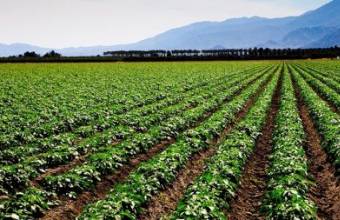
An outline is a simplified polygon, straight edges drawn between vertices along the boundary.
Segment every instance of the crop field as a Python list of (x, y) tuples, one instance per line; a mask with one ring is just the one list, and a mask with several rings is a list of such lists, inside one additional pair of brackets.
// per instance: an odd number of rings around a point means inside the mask
[(0, 219), (60, 219), (64, 220), (129, 219), (281, 219), (311, 219), (340, 220), (340, 62), (327, 60), (311, 61), (173, 62), (155, 63), (106, 63), (0, 64)]

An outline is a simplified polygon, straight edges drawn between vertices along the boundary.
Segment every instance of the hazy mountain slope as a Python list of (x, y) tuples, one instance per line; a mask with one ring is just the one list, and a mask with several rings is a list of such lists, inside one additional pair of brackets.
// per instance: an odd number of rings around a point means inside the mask
[[(333, 0), (333, 1), (313, 11), (308, 12), (300, 16), (294, 17), (279, 18), (271, 19), (259, 17), (241, 18), (230, 19), (220, 22), (200, 22), (170, 30), (150, 38), (131, 44), (123, 45), (86, 47), (57, 49), (57, 51), (67, 56), (97, 55), (110, 50), (126, 50), (137, 49), (141, 50), (150, 49), (200, 49), (223, 48), (240, 48), (261, 47), (280, 48), (289, 47), (296, 48), (309, 46), (310, 47), (323, 47), (326, 45), (332, 45), (339, 41), (338, 28), (340, 28), (340, 0)], [(26, 51), (35, 51), (39, 53), (46, 53), (49, 49), (24, 44), (0, 45), (0, 56), (4, 56), (20, 54)]]
[(27, 51), (34, 51), (39, 54), (42, 55), (49, 51), (54, 50), (59, 53), (63, 54), (65, 56), (75, 56), (102, 55), (103, 51), (116, 50), (122, 47), (122, 45), (110, 46), (102, 46), (80, 47), (74, 47), (58, 49), (45, 48), (28, 44), (22, 44), (16, 43), (18, 44), (0, 44), (0, 57), (5, 57), (9, 56), (22, 54), (26, 52)]
[(62, 54), (65, 56), (92, 56), (101, 55), (104, 53), (102, 52), (109, 51), (118, 50), (122, 48), (124, 46), (122, 45), (117, 45), (113, 46), (101, 46), (83, 47), (74, 47), (58, 49), (56, 50), (57, 52)]
[(297, 19), (290, 23), (290, 25), (295, 27), (296, 28), (306, 27), (325, 26), (332, 27), (336, 26), (340, 26), (340, 0), (333, 0), (333, 1), (315, 10), (306, 13), (298, 17), (297, 18)]
[(305, 45), (306, 48), (325, 48), (329, 47), (338, 46), (340, 47), (340, 28), (338, 29), (318, 40), (309, 44)]
[(179, 28), (173, 29), (149, 39), (144, 40), (130, 46), (129, 49), (151, 49), (162, 48), (166, 49), (181, 48), (185, 49), (194, 48), (212, 48), (218, 44), (226, 48), (244, 48), (253, 47), (261, 45), (265, 47), (302, 47), (309, 43), (317, 41), (334, 30), (340, 25), (340, 0), (335, 0), (317, 9), (306, 13), (298, 17), (294, 17), (270, 19), (258, 17), (231, 19), (221, 22), (205, 22), (197, 23)]
[(217, 45), (220, 45), (226, 48), (244, 48), (253, 47), (263, 42), (279, 38), (288, 33), (291, 29), (286, 25), (294, 19), (294, 17), (271, 19), (257, 17), (232, 19), (221, 22), (208, 22), (198, 23), (171, 30), (151, 38), (144, 40), (132, 45), (131, 48), (136, 49), (150, 49), (155, 48), (173, 49), (180, 48), (187, 49), (192, 48), (207, 49), (212, 48)]
[(275, 49), (279, 49), (284, 48), (284, 45), (281, 44), (281, 42), (278, 42), (270, 40), (271, 41), (267, 41), (267, 42), (256, 45), (257, 48), (266, 48)]
[(285, 36), (281, 42), (280, 41), (281, 45), (285, 45), (287, 47), (294, 48), (309, 44), (330, 34), (334, 31), (334, 28), (328, 27), (306, 27), (304, 28), (296, 29)]
[(34, 51), (41, 54), (48, 52), (48, 51), (52, 49), (46, 48), (44, 48), (32, 45), (19, 43), (14, 43), (16, 44), (0, 44), (0, 56), (8, 56), (22, 54), (27, 51)]
[(258, 17), (230, 19), (222, 22), (201, 22), (170, 30), (151, 38), (129, 45), (128, 49), (168, 49), (181, 48), (185, 49), (196, 48), (212, 48), (218, 45), (228, 48), (244, 48), (253, 47), (261, 45), (264, 47), (294, 47), (292, 48), (302, 47), (309, 43), (317, 41), (333, 31), (340, 25), (340, 0), (335, 0), (313, 11), (308, 12), (298, 17), (294, 17), (270, 19)]

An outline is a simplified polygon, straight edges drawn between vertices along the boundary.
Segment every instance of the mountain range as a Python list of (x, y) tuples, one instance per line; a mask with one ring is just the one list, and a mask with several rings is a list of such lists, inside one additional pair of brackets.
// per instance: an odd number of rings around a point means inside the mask
[[(229, 19), (219, 22), (200, 22), (173, 29), (144, 40), (135, 43), (109, 46), (75, 47), (73, 48), (53, 49), (66, 56), (75, 56), (96, 55), (101, 54), (105, 51), (116, 50), (139, 50), (162, 49), (196, 49), (249, 48), (253, 47), (274, 48), (319, 48), (340, 45), (340, 0), (334, 0), (329, 3), (317, 9), (295, 17), (274, 18), (252, 17), (245, 17)], [(52, 48), (45, 48), (21, 43), (19, 44), (0, 44), (0, 56), (6, 56), (22, 54), (26, 51), (35, 51), (42, 54), (52, 50)]]

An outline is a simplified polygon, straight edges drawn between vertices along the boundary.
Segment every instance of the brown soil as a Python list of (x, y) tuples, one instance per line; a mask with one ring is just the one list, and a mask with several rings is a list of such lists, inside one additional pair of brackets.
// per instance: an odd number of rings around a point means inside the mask
[[(84, 207), (88, 204), (104, 198), (112, 187), (117, 183), (123, 181), (127, 178), (131, 171), (135, 169), (140, 163), (149, 159), (155, 155), (161, 152), (169, 145), (175, 142), (175, 138), (163, 142), (151, 148), (147, 153), (138, 155), (130, 160), (128, 164), (125, 165), (118, 171), (115, 174), (103, 177), (103, 180), (98, 183), (94, 189), (90, 191), (84, 192), (78, 196), (77, 200), (71, 200), (68, 198), (62, 198), (61, 205), (58, 206), (47, 211), (41, 219), (56, 220), (62, 219), (64, 220), (71, 219), (75, 219), (81, 212)], [(191, 128), (198, 126), (202, 122), (212, 115), (215, 112), (220, 108), (218, 107), (210, 112), (204, 115), (198, 122), (194, 124)], [(250, 85), (256, 80), (260, 78), (263, 74), (254, 80), (246, 85), (237, 92), (235, 96), (241, 92), (241, 90)], [(239, 115), (246, 114), (242, 110)], [(65, 168), (62, 172), (66, 172)], [(230, 99), (226, 99), (225, 102), (226, 102)], [(68, 167), (69, 170), (72, 167)], [(267, 78), (267, 83), (269, 80)]]
[[(81, 156), (71, 161), (67, 164), (47, 169), (44, 173), (40, 175), (33, 180), (29, 183), (33, 186), (39, 187), (39, 182), (40, 182), (47, 176), (52, 175), (56, 175), (64, 173), (81, 164), (86, 160), (86, 157), (92, 152), (90, 152), (85, 155), (81, 155)], [(216, 108), (216, 109), (212, 111), (205, 114), (201, 119), (197, 121), (197, 123), (193, 125), (193, 127), (197, 126), (199, 124), (207, 118), (211, 116), (214, 112), (218, 110), (218, 108)], [(190, 105), (186, 107), (186, 111), (196, 107), (198, 105)], [(253, 82), (262, 76), (263, 75), (261, 75), (251, 82), (244, 86), (244, 88), (248, 86)], [(120, 141), (112, 141), (112, 146), (116, 145), (120, 143)], [(241, 90), (234, 95), (234, 96), (238, 95), (241, 92), (242, 88)], [(228, 101), (230, 99), (225, 99), (224, 102)]]
[(322, 149), (321, 144), (321, 139), (316, 129), (307, 107), (303, 101), (298, 90), (295, 85), (296, 94), (298, 99), (298, 105), (300, 114), (303, 124), (306, 135), (306, 139), (305, 144), (306, 155), (308, 159), (309, 166), (309, 170), (310, 174), (314, 177), (316, 183), (310, 190), (308, 197), (317, 205), (318, 209), (318, 219), (327, 220), (340, 220), (340, 187), (337, 181), (335, 174), (335, 169), (327, 156), (326, 152)]
[(38, 176), (38, 177), (31, 181), (31, 185), (37, 187), (39, 187), (39, 182), (43, 180), (46, 176), (60, 174), (65, 172), (73, 167), (74, 167), (84, 162), (85, 160), (86, 155), (83, 155), (75, 159), (71, 162), (65, 165), (59, 166), (55, 168), (48, 169), (42, 174)]
[(236, 116), (234, 121), (225, 128), (222, 134), (211, 143), (211, 146), (197, 153), (190, 159), (188, 161), (184, 168), (179, 172), (174, 182), (168, 186), (162, 191), (158, 194), (153, 196), (148, 203), (139, 216), (138, 219), (143, 220), (155, 220), (160, 219), (173, 211), (176, 207), (180, 199), (184, 196), (185, 191), (188, 187), (197, 177), (203, 173), (205, 166), (205, 162), (215, 154), (217, 149), (218, 145), (233, 128), (247, 113), (259, 95), (261, 93), (272, 77), (269, 77), (260, 87), (252, 97), (247, 101), (245, 105), (242, 109)]
[[(138, 105), (137, 105), (133, 107), (129, 110), (127, 110), (122, 113), (118, 113), (118, 115), (125, 114), (129, 111), (131, 111), (137, 109), (153, 104), (157, 101), (160, 101), (158, 100), (154, 101), (144, 104)], [(63, 132), (59, 132), (58, 134), (58, 132), (50, 135), (46, 137), (43, 138), (48, 138), (54, 135), (59, 135), (65, 133), (64, 130)], [(74, 143), (72, 144), (76, 144), (80, 142), (81, 142), (82, 138), (80, 137), (72, 142)], [(194, 89), (195, 88), (197, 87), (194, 87), (184, 91), (183, 93), (187, 93)], [(74, 130), (82, 126), (80, 125), (76, 126), (71, 129)], [(236, 73), (229, 75), (232, 76), (236, 74)], [(98, 131), (98, 133), (100, 132), (102, 131)], [(67, 131), (70, 132), (72, 131)], [(40, 139), (42, 139), (41, 137)]]
[[(30, 182), (31, 185), (37, 187), (39, 187), (39, 183), (46, 177), (52, 175), (59, 175), (64, 173), (85, 162), (86, 161), (86, 157), (91, 154), (91, 151), (84, 155), (82, 155), (80, 156), (71, 161), (67, 164), (51, 168), (47, 169), (44, 173), (40, 175)], [(122, 141), (113, 141), (111, 144), (111, 146), (113, 146), (117, 145)], [(186, 107), (186, 110), (188, 110), (195, 107), (196, 106), (190, 106)]]
[[(78, 157), (71, 161), (67, 164), (59, 166), (52, 168), (47, 169), (44, 173), (40, 175), (30, 182), (31, 185), (35, 187), (39, 187), (40, 182), (46, 177), (52, 175), (58, 175), (64, 173), (77, 166), (85, 162), (86, 161), (86, 157), (91, 153), (89, 152), (85, 154)], [(114, 146), (120, 143), (118, 141), (114, 141), (110, 144), (113, 146)]]
[(282, 73), (281, 73), (278, 84), (273, 96), (270, 110), (268, 112), (266, 122), (259, 137), (256, 142), (256, 146), (254, 151), (247, 161), (241, 178), (239, 187), (235, 197), (230, 203), (231, 207), (230, 211), (228, 214), (228, 219), (232, 220), (257, 219), (262, 219), (259, 209), (261, 205), (261, 201), (265, 192), (267, 183), (267, 170), (270, 165), (269, 155), (272, 153), (272, 135), (275, 125), (275, 118), (279, 109), (281, 91), (282, 81)]
[[(40, 175), (30, 182), (31, 185), (37, 187), (39, 187), (39, 182), (43, 180), (46, 177), (50, 175), (56, 175), (61, 174), (68, 171), (76, 166), (77, 166), (83, 163), (86, 159), (86, 157), (92, 152), (88, 152), (88, 153), (84, 155), (80, 155), (80, 156), (72, 160), (67, 164), (54, 167), (47, 169), (44, 173)], [(114, 146), (120, 143), (122, 141), (116, 140), (112, 140), (111, 146)], [(79, 138), (72, 143), (75, 145), (81, 143), (82, 139), (83, 138)], [(197, 106), (195, 105), (189, 105), (186, 107), (186, 111), (187, 110), (191, 109)], [(103, 131), (98, 131), (98, 133), (101, 133)]]
[(165, 149), (168, 145), (173, 144), (175, 140), (173, 139), (168, 141), (164, 141), (161, 143), (156, 145), (150, 149), (147, 153), (141, 154), (131, 159), (127, 165), (123, 166), (120, 170), (113, 174), (105, 177), (101, 182), (99, 182), (93, 190), (80, 194), (76, 200), (70, 200), (66, 198), (62, 199), (62, 204), (55, 208), (48, 211), (42, 219), (51, 220), (58, 220), (75, 219), (79, 214), (82, 210), (86, 204), (97, 201), (97, 200), (104, 199), (107, 194), (112, 187), (114, 185), (118, 182), (125, 180), (131, 172), (133, 170), (142, 162), (147, 160)]
[(181, 198), (183, 194), (189, 183), (190, 183), (199, 175), (203, 172), (206, 158), (207, 159), (216, 153), (216, 147), (211, 147), (194, 155), (187, 163), (184, 169), (179, 172), (174, 183), (169, 187), (156, 196), (153, 196), (148, 204), (146, 209), (144, 209), (142, 213), (137, 219), (144, 220), (155, 220), (160, 219), (161, 216), (169, 212), (175, 208), (179, 198)]

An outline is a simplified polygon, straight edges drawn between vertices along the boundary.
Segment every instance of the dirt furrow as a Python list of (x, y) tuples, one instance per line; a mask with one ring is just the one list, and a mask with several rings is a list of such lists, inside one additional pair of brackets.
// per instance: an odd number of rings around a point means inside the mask
[(326, 153), (321, 146), (321, 139), (319, 134), (309, 113), (308, 108), (304, 102), (294, 82), (295, 93), (298, 99), (298, 105), (300, 117), (302, 120), (304, 128), (306, 135), (305, 145), (304, 145), (308, 161), (309, 169), (310, 174), (314, 177), (316, 184), (311, 187), (308, 197), (313, 201), (314, 201), (318, 208), (318, 218), (324, 220), (340, 220), (340, 187), (337, 182), (335, 175), (335, 168), (331, 163)]
[[(34, 179), (29, 183), (33, 186), (38, 186), (40, 181), (46, 177), (47, 176), (52, 175), (56, 175), (64, 173), (81, 164), (86, 161), (86, 157), (92, 152), (90, 152), (85, 155), (81, 155), (81, 156), (69, 162), (68, 164), (62, 165), (47, 169), (44, 173), (38, 176)], [(244, 86), (241, 90), (236, 93), (235, 93), (233, 97), (238, 95), (242, 90), (250, 85), (256, 80), (263, 76), (263, 73), (262, 75), (258, 77), (251, 82)], [(198, 121), (197, 124), (209, 117), (214, 111), (218, 110), (218, 108), (208, 113), (202, 117), (202, 120)], [(186, 107), (185, 111), (187, 111), (196, 107), (198, 107), (195, 105), (190, 105)], [(112, 143), (112, 147), (120, 143), (120, 141), (116, 141)], [(226, 102), (231, 99), (227, 99), (223, 102)], [(197, 125), (193, 125), (194, 128)]]
[(98, 183), (92, 191), (88, 191), (80, 194), (76, 200), (70, 200), (66, 198), (61, 199), (64, 200), (62, 205), (48, 211), (42, 219), (51, 220), (61, 220), (74, 219), (77, 217), (84, 207), (87, 204), (104, 198), (112, 187), (114, 185), (119, 182), (124, 181), (128, 176), (140, 163), (145, 161), (164, 150), (168, 146), (176, 141), (172, 138), (171, 140), (163, 142), (153, 147), (147, 152), (139, 155), (131, 159), (128, 164), (124, 166), (118, 171), (111, 175), (104, 177), (102, 181)]
[[(30, 182), (30, 185), (35, 187), (39, 187), (39, 183), (46, 177), (52, 175), (56, 175), (64, 173), (73, 168), (79, 165), (80, 165), (86, 161), (86, 157), (90, 155), (91, 152), (88, 152), (87, 154), (81, 155), (77, 157), (73, 160), (66, 164), (58, 166), (45, 170), (45, 172), (38, 176)], [(110, 144), (113, 146), (114, 146), (120, 143), (119, 141), (115, 141)]]
[(199, 175), (203, 173), (205, 166), (205, 162), (215, 154), (217, 149), (218, 145), (232, 129), (246, 114), (249, 110), (257, 98), (269, 81), (270, 80), (266, 81), (246, 103), (245, 105), (235, 118), (235, 120), (225, 128), (222, 134), (211, 143), (211, 146), (197, 153), (191, 157), (185, 166), (178, 174), (174, 182), (168, 186), (162, 191), (158, 194), (152, 197), (149, 202), (143, 210), (137, 219), (144, 220), (155, 220), (160, 219), (173, 211), (184, 194), (187, 188)]
[[(142, 162), (147, 160), (151, 158), (155, 155), (163, 151), (168, 146), (176, 141), (176, 137), (156, 145), (150, 149), (147, 153), (137, 155), (136, 157), (132, 159), (114, 174), (103, 177), (103, 180), (98, 183), (95, 188), (89, 191), (83, 193), (74, 200), (67, 198), (61, 198), (61, 205), (55, 208), (49, 209), (41, 219), (53, 219), (51, 220), (63, 219), (64, 220), (73, 219), (80, 214), (85, 205), (96, 201), (104, 198), (105, 196), (116, 183), (124, 181), (129, 174)], [(206, 114), (196, 123), (190, 128), (196, 127), (205, 120), (207, 120), (213, 113), (217, 111), (220, 107), (219, 107)], [(238, 92), (232, 97), (234, 97), (240, 93), (244, 89), (250, 85), (256, 80), (260, 78), (262, 75), (246, 85)], [(265, 85), (272, 78), (270, 77), (266, 80)], [(231, 99), (226, 99), (225, 102), (229, 101)]]
[[(317, 90), (311, 83), (307, 81), (305, 77), (299, 72), (300, 75), (310, 87), (318, 96), (318, 97), (326, 103), (327, 103), (328, 107), (334, 112), (340, 114), (340, 113), (336, 106), (331, 101), (327, 100), (327, 98), (319, 92)], [(310, 74), (307, 71), (307, 70), (304, 69), (306, 74)], [(314, 77), (310, 75), (310, 76), (316, 80), (319, 80)], [(325, 86), (327, 86), (326, 84)]]
[(157, 220), (166, 213), (168, 213), (174, 209), (179, 199), (177, 198), (181, 198), (185, 190), (190, 183), (198, 176), (204, 171), (205, 160), (215, 154), (216, 150), (216, 147), (211, 147), (198, 153), (193, 156), (186, 165), (184, 169), (179, 172), (174, 183), (169, 187), (156, 196), (152, 197), (150, 202), (139, 217), (138, 219), (143, 220)]
[(39, 182), (43, 180), (46, 177), (50, 175), (56, 175), (64, 172), (67, 170), (71, 169), (71, 168), (83, 163), (84, 163), (86, 155), (83, 155), (75, 159), (69, 163), (64, 165), (59, 166), (55, 168), (48, 169), (42, 174), (38, 176), (38, 177), (31, 181), (31, 185), (35, 187), (39, 187)]
[(256, 143), (255, 150), (249, 158), (245, 166), (243, 174), (241, 178), (239, 187), (235, 197), (231, 203), (231, 208), (228, 214), (228, 219), (233, 220), (256, 219), (262, 219), (259, 209), (261, 205), (261, 201), (265, 192), (267, 183), (267, 170), (270, 165), (269, 155), (272, 153), (272, 136), (275, 125), (275, 118), (278, 112), (280, 103), (282, 80), (282, 73), (281, 73), (278, 84), (272, 99), (272, 104), (267, 116), (266, 122)]

